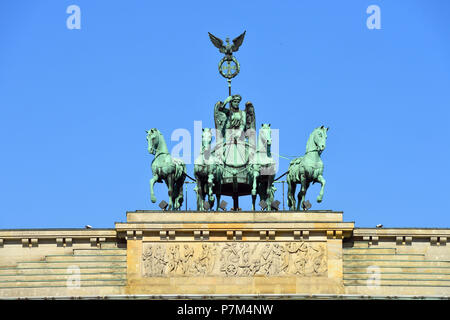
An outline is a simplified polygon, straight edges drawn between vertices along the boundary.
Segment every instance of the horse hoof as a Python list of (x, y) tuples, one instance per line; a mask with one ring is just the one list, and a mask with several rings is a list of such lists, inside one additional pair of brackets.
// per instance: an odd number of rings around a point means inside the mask
[(317, 201), (319, 203), (323, 202), (322, 201), (322, 198), (319, 198), (318, 196)]
[(156, 198), (155, 197), (151, 197), (151, 202), (154, 203), (156, 202)]

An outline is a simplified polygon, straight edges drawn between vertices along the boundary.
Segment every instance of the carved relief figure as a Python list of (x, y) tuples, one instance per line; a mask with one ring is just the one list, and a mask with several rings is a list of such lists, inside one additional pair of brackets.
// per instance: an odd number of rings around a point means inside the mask
[(152, 248), (148, 248), (144, 251), (143, 256), (144, 265), (145, 275), (147, 276), (151, 275), (153, 272), (153, 268), (152, 264), (153, 260), (153, 255)]
[(165, 267), (167, 263), (165, 253), (160, 245), (157, 245), (155, 249), (154, 256), (154, 273), (157, 274), (161, 275), (164, 273)]
[(170, 273), (176, 273), (178, 268), (181, 264), (181, 262), (179, 250), (179, 245), (174, 245), (176, 246), (172, 246), (169, 248), (170, 256), (169, 255), (168, 272)]
[(191, 270), (192, 264), (192, 260), (194, 253), (194, 249), (188, 245), (186, 243), (184, 246), (184, 256), (182, 262), (182, 266), (183, 274), (187, 274)]
[(210, 272), (214, 262), (212, 258), (213, 254), (210, 248), (207, 244), (202, 244), (202, 252), (200, 256), (196, 262), (196, 269), (200, 274), (204, 275)]

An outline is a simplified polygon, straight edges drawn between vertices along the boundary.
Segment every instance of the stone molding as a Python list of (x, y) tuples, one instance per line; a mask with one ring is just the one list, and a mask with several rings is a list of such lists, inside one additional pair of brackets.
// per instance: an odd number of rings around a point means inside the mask
[(433, 246), (445, 246), (450, 236), (450, 229), (401, 228), (355, 228), (353, 231), (353, 239), (356, 241), (368, 242), (369, 245), (377, 245), (382, 241), (390, 241), (394, 242), (399, 246), (410, 245), (415, 241), (419, 240), (421, 241), (426, 240)]
[(38, 247), (40, 243), (53, 243), (59, 247), (71, 247), (73, 243), (86, 242), (90, 242), (92, 246), (100, 247), (101, 243), (108, 242), (117, 242), (117, 232), (113, 229), (73, 229), (69, 230), (65, 229), (23, 229), (21, 230), (0, 230), (0, 248), (4, 247), (9, 244), (15, 244), (20, 243), (24, 247), (30, 247), (28, 248)]
[(354, 222), (342, 222), (342, 213), (329, 211), (299, 212), (241, 212), (237, 213), (223, 212), (185, 212), (145, 211), (127, 212), (128, 222), (117, 222), (115, 226), (119, 237), (129, 240), (138, 240), (134, 235), (139, 232), (139, 237), (146, 241), (273, 241), (277, 240), (288, 241), (298, 241), (321, 237), (324, 240), (341, 240), (345, 237), (350, 237), (354, 228)]

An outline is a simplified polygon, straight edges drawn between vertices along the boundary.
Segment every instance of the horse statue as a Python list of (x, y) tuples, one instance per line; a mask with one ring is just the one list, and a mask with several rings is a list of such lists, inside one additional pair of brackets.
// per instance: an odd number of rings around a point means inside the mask
[[(321, 189), (316, 201), (320, 203), (323, 198), (325, 184), (325, 180), (322, 175), (324, 166), (320, 157), (326, 146), (327, 132), (329, 128), (322, 126), (317, 128), (311, 133), (306, 146), (306, 151), (303, 157), (297, 158), (291, 161), (287, 174), (288, 196), (288, 205), (290, 210), (294, 210), (307, 209), (304, 205), (305, 196), (311, 182), (316, 183), (317, 182), (321, 184)], [(297, 208), (295, 197), (296, 184), (301, 184), (301, 189), (298, 194), (298, 199)]]
[(149, 153), (155, 155), (151, 165), (153, 177), (150, 181), (151, 199), (152, 203), (156, 203), (156, 198), (154, 194), (154, 186), (155, 182), (162, 183), (163, 179), (168, 187), (169, 203), (168, 210), (178, 210), (181, 208), (183, 201), (183, 186), (186, 176), (186, 167), (183, 161), (179, 159), (172, 158), (169, 152), (163, 136), (159, 130), (155, 128), (145, 132), (148, 133), (146, 137), (148, 144), (148, 149)]
[(201, 211), (205, 210), (205, 198), (208, 194), (209, 209), (213, 207), (215, 199), (214, 194), (217, 196), (217, 209), (218, 211), (220, 201), (223, 169), (215, 155), (215, 152), (211, 150), (212, 132), (210, 128), (204, 128), (202, 131), (202, 144), (200, 154), (194, 164), (194, 174), (197, 184), (196, 188), (197, 198), (197, 210)]
[(249, 168), (252, 186), (251, 194), (252, 196), (252, 210), (255, 210), (255, 206), (256, 196), (259, 195), (260, 199), (265, 201), (267, 205), (267, 210), (270, 211), (274, 196), (274, 191), (275, 189), (273, 185), (275, 174), (275, 162), (271, 154), (271, 143), (272, 141), (270, 124), (262, 124), (258, 136), (257, 150), (253, 157), (251, 164)]

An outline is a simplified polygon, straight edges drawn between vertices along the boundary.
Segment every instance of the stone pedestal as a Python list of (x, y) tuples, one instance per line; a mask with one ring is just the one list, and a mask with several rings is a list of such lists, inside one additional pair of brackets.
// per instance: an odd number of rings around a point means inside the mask
[(344, 294), (342, 255), (342, 241), (344, 237), (350, 237), (354, 228), (354, 222), (344, 223), (342, 212), (324, 211), (292, 212), (183, 212), (137, 211), (127, 213), (127, 223), (116, 223), (116, 230), (120, 238), (125, 237), (127, 241), (127, 284), (125, 290), (125, 294), (317, 294)]

